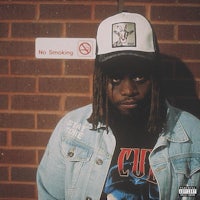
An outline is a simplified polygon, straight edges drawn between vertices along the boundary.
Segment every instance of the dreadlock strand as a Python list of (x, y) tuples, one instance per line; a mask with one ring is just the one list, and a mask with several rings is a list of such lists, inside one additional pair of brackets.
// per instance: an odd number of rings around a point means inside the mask
[(104, 120), (105, 102), (105, 91), (106, 85), (105, 87), (106, 82), (106, 78), (101, 69), (102, 68), (97, 65), (95, 65), (95, 68), (93, 78), (93, 112), (89, 120), (93, 125), (93, 129), (96, 129), (99, 123), (102, 123)]

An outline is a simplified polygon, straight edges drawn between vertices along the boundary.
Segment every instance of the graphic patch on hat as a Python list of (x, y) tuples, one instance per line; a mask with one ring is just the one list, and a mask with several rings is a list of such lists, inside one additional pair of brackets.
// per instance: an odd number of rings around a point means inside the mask
[(113, 48), (118, 47), (135, 47), (136, 45), (136, 28), (135, 23), (129, 22), (119, 22), (121, 23), (116, 23), (112, 25), (112, 46)]

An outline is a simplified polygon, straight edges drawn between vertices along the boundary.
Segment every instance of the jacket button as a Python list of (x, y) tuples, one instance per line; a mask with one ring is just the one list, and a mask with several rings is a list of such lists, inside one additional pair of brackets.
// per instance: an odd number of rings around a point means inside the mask
[(86, 200), (92, 200), (92, 198), (90, 197), (86, 197)]
[(70, 151), (69, 151), (67, 155), (70, 157), (73, 157), (74, 156), (74, 152)]
[(97, 165), (102, 165), (103, 164), (103, 160), (101, 159), (97, 159), (96, 162)]

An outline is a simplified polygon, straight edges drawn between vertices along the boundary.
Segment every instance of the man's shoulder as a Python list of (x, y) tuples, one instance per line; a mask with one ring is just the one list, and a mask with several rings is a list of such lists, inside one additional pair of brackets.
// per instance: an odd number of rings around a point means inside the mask
[(80, 120), (88, 119), (92, 113), (92, 104), (87, 104), (89, 105), (86, 105), (82, 107), (80, 107), (71, 111), (67, 113), (64, 117), (65, 118), (75, 119), (79, 121)]
[(168, 105), (170, 115), (175, 119), (176, 118), (177, 118), (182, 121), (183, 120), (198, 122), (200, 122), (200, 119), (196, 116), (188, 111), (181, 109), (177, 107), (173, 106), (169, 104)]
[(199, 139), (200, 137), (200, 119), (195, 116), (192, 114), (186, 111), (183, 111), (181, 112), (180, 121), (186, 132), (194, 132), (196, 136), (198, 136)]
[[(200, 133), (200, 119), (191, 113), (187, 111), (171, 106), (170, 105), (170, 109), (173, 114), (171, 116), (171, 120), (175, 120), (175, 121), (177, 120), (188, 134), (189, 131), (189, 133), (195, 131), (195, 132), (198, 131)], [(200, 134), (198, 135), (200, 136)]]
[(175, 109), (178, 114), (179, 112), (179, 121), (184, 122), (184, 124), (188, 124), (193, 123), (200, 125), (200, 119), (196, 116), (188, 111), (184, 110), (174, 107), (173, 106), (174, 111)]

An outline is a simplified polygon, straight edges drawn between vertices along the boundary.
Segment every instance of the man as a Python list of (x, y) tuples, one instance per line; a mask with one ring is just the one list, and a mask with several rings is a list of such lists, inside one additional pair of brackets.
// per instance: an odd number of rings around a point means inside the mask
[(188, 188), (196, 196), (192, 197), (183, 196), (187, 199), (197, 198), (196, 189), (199, 193), (200, 183), (200, 121), (192, 115), (169, 105), (163, 95), (159, 83), (159, 54), (154, 33), (150, 24), (143, 16), (133, 13), (123, 12), (106, 19), (100, 24), (97, 33), (97, 54), (95, 62), (94, 79), (93, 104), (78, 109), (69, 113), (63, 117), (56, 127), (51, 137), (37, 173), (38, 195), (41, 200), (61, 199), (72, 200), (132, 200), (153, 199), (170, 200), (181, 199), (183, 195), (180, 191)]

